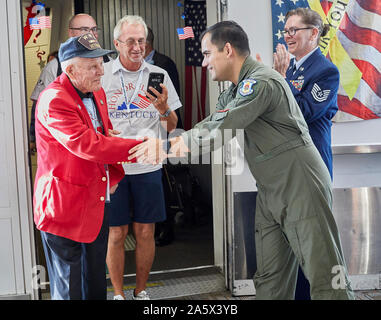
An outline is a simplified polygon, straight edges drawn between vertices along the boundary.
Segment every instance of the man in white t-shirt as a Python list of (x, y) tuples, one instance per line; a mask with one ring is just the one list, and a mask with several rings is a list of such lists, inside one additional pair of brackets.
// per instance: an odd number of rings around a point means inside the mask
[[(142, 137), (146, 136), (166, 138), (167, 133), (175, 129), (178, 120), (174, 110), (182, 106), (175, 89), (167, 72), (161, 68), (144, 62), (145, 45), (147, 34), (147, 27), (143, 19), (139, 16), (125, 16), (119, 21), (114, 29), (114, 45), (119, 54), (117, 59), (105, 64), (102, 86), (106, 92), (109, 116), (114, 128), (115, 133), (119, 132), (119, 137)], [(154, 231), (155, 223), (166, 220), (164, 197), (161, 174), (161, 164), (151, 165), (132, 163), (124, 165), (126, 176), (119, 184), (118, 190), (112, 197), (109, 205), (110, 217), (110, 228), (107, 258), (107, 264), (114, 290), (114, 299), (120, 300), (125, 299), (123, 288), (124, 258), (124, 244), (128, 231), (128, 225), (132, 223), (136, 241), (136, 288), (133, 293), (133, 299), (145, 300), (150, 298), (145, 290), (150, 270), (154, 259), (155, 251)], [(162, 87), (162, 93), (150, 88), (155, 96), (147, 92), (148, 77), (151, 72), (164, 74), (164, 81)]]

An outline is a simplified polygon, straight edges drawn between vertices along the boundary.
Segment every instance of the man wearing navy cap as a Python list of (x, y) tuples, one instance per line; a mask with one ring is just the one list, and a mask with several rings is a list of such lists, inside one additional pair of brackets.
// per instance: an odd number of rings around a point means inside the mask
[(36, 106), (36, 140), (38, 148), (37, 169), (34, 191), (34, 220), (41, 233), (48, 269), (52, 299), (106, 299), (105, 261), (107, 248), (108, 230), (107, 214), (104, 210), (105, 204), (125, 174), (121, 163), (127, 162), (128, 150), (139, 142), (135, 140), (114, 137), (111, 123), (108, 117), (106, 98), (100, 80), (103, 73), (103, 56), (111, 52), (101, 48), (93, 34), (89, 33), (82, 36), (71, 38), (61, 45), (59, 52), (59, 58), (62, 64), (63, 73), (41, 93)]

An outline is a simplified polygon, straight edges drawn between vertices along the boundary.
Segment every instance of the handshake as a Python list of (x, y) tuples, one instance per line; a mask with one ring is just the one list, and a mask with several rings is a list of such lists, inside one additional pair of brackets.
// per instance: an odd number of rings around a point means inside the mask
[(178, 137), (172, 138), (169, 140), (162, 140), (157, 138), (145, 137), (143, 140), (143, 142), (135, 146), (129, 150), (129, 154), (128, 161), (135, 161), (139, 163), (154, 164), (162, 163), (166, 158), (183, 157), (190, 151), (184, 142), (183, 138), (180, 136)]

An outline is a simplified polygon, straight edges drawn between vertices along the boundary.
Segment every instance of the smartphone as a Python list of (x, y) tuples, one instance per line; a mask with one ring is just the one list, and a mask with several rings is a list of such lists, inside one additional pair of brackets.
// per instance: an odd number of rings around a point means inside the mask
[(150, 89), (149, 91), (149, 87), (152, 87), (157, 90), (160, 94), (162, 93), (162, 89), (160, 85), (160, 83), (163, 83), (164, 79), (164, 74), (162, 73), (150, 73), (149, 76), (148, 84), (147, 88), (147, 92), (156, 97), (156, 96)]

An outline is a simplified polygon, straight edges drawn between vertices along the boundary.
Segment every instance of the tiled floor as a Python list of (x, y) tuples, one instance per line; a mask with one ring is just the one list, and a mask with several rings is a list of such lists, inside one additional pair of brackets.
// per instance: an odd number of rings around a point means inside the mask
[[(225, 285), (225, 279), (215, 266), (210, 268), (203, 268), (196, 270), (162, 274), (151, 275), (148, 283), (147, 290), (152, 300), (255, 300), (255, 296), (242, 296), (236, 297), (232, 296), (230, 291), (226, 290)], [(365, 291), (355, 291), (356, 300), (381, 300), (381, 290), (367, 290)], [(134, 287), (135, 281), (134, 277), (129, 277), (125, 279), (125, 293), (127, 300), (132, 299), (132, 291)], [(108, 287), (108, 298), (110, 301), (113, 297), (112, 287)]]
[[(255, 296), (250, 296), (232, 297), (230, 291), (225, 290), (225, 291), (214, 292), (203, 294), (192, 295), (174, 299), (175, 300), (255, 300)], [(356, 300), (381, 300), (381, 290), (374, 290), (372, 291), (355, 291)]]

